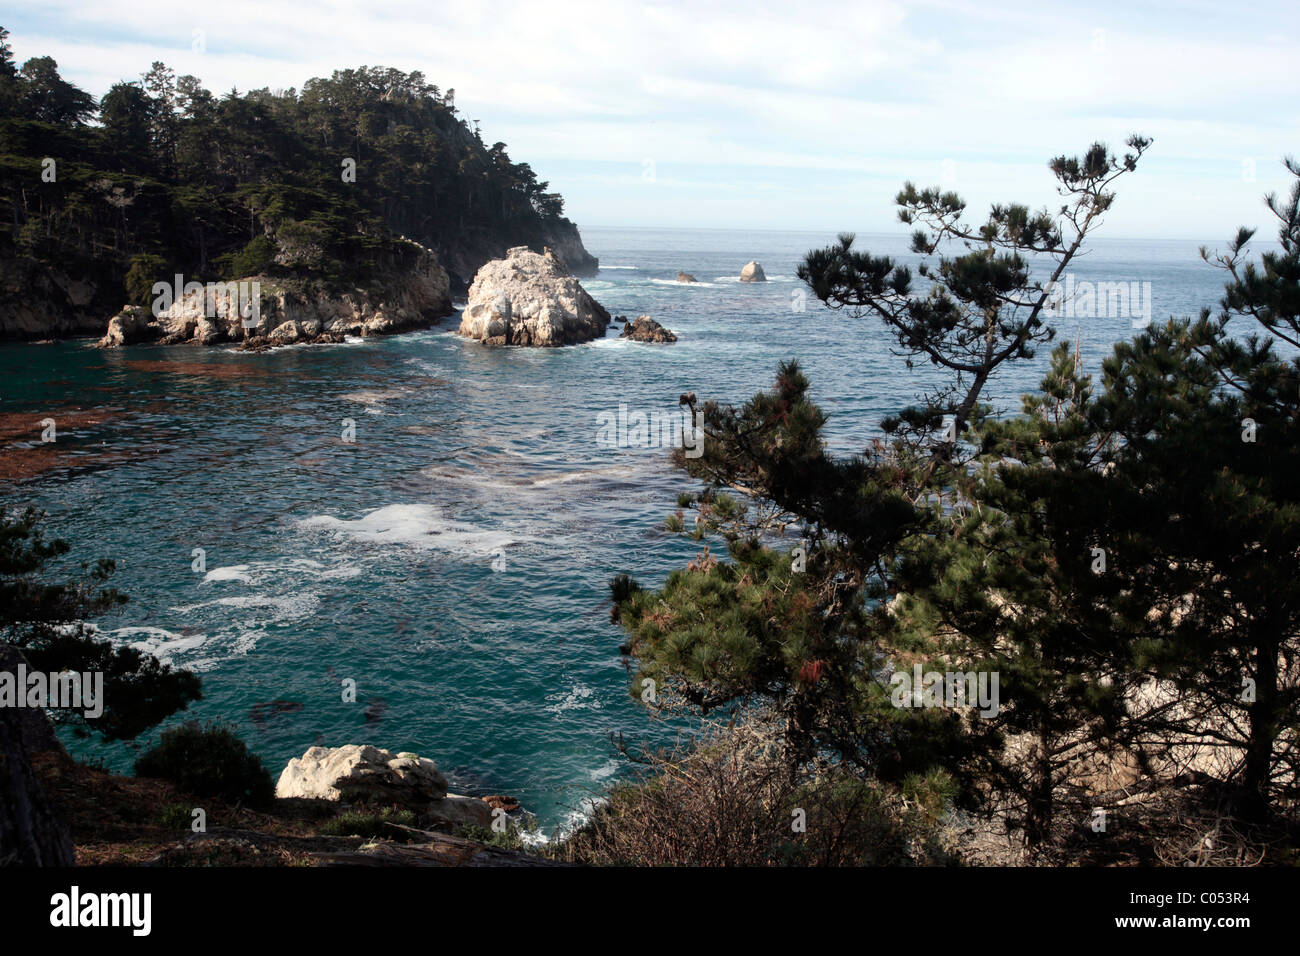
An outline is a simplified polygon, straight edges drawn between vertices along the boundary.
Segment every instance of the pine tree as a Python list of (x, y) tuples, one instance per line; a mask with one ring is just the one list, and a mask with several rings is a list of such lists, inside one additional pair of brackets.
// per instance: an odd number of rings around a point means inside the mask
[(124, 604), (127, 598), (107, 583), (115, 567), (112, 561), (103, 559), (93, 565), (81, 565), (82, 577), (63, 581), (51, 580), (51, 565), (71, 549), (62, 539), (46, 540), (40, 525), (43, 515), (34, 509), (12, 512), (0, 505), (0, 641), (16, 646), (33, 670), (52, 674), (64, 670), (103, 673), (103, 714), (87, 721), (79, 712), (54, 712), (59, 719), (79, 723), (109, 739), (130, 739), (201, 697), (200, 680), (189, 671), (178, 671), (147, 654), (97, 638), (85, 622)]

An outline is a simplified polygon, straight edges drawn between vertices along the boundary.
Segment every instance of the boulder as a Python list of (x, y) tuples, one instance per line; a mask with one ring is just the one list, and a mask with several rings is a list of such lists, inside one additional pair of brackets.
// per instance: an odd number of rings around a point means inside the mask
[(269, 334), (268, 339), (273, 345), (287, 345), (298, 341), (304, 336), (303, 324), (296, 320), (292, 320), (279, 325)]
[(277, 798), (308, 798), (388, 806), (395, 805), (423, 811), (447, 797), (447, 783), (434, 761), (409, 753), (396, 754), (369, 745), (347, 745), (335, 748), (315, 746), (307, 750), (302, 757), (291, 760), (279, 778), (276, 789)]
[(480, 798), (451, 794), (419, 808), (423, 819), (433, 824), (441, 824), (457, 828), (469, 826), (490, 827), (492, 820), (493, 807)]
[(619, 338), (627, 338), (634, 341), (665, 344), (677, 341), (675, 334), (665, 328), (659, 323), (647, 315), (641, 315), (625, 326)]
[(563, 260), (548, 248), (540, 255), (526, 247), (511, 248), (506, 257), (489, 262), (479, 270), (470, 288), (458, 334), (492, 345), (557, 346), (582, 343), (603, 336), (610, 319), (609, 313), (594, 300), (571, 274)]
[(679, 271), (675, 280), (680, 283), (696, 283), (698, 280), (691, 274)]
[(110, 319), (105, 335), (98, 341), (97, 346), (106, 348), (123, 346), (151, 340), (158, 335), (158, 326), (149, 310), (142, 306), (128, 305)]
[(761, 282), (766, 281), (766, 276), (759, 262), (752, 260), (742, 268), (739, 279), (743, 282)]

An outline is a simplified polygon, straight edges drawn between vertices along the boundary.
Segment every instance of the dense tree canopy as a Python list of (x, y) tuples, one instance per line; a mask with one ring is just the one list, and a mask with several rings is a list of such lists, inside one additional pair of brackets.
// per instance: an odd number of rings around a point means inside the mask
[[(16, 67), (6, 37), (0, 32), (0, 177), (9, 211), (0, 220), (0, 259), (39, 263), (52, 272), (95, 282), (105, 316), (123, 304), (127, 272), (140, 256), (162, 264), (159, 281), (177, 272), (197, 281), (228, 279), (246, 269), (292, 271), (352, 285), (397, 259), (389, 245), (399, 235), (433, 248), (453, 274), (467, 280), (480, 263), (513, 245), (540, 246), (573, 229), (563, 217), (563, 201), (527, 164), (511, 161), (502, 142), (489, 145), (455, 111), (452, 91), (443, 94), (420, 74), (366, 66), (307, 81), (301, 91), (260, 89), (214, 96), (194, 76), (181, 76), (157, 61), (138, 81), (116, 83), (99, 102), (60, 78), (55, 60), (41, 56)], [(311, 239), (311, 260), (275, 249), (282, 239)]]

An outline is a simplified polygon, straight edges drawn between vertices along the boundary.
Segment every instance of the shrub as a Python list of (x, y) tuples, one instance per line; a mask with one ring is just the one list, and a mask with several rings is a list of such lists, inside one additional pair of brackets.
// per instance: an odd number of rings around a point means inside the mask
[(232, 278), (240, 278), (263, 273), (272, 265), (276, 252), (276, 244), (264, 235), (259, 235), (254, 238), (240, 251), (230, 256), (228, 271)]
[(415, 836), (396, 828), (393, 824), (415, 827), (416, 819), (415, 814), (409, 810), (389, 809), (374, 812), (347, 811), (320, 827), (321, 834), (340, 836), (358, 836), (371, 839), (383, 838), (403, 842), (410, 842)]
[(153, 287), (156, 282), (167, 280), (167, 263), (162, 257), (152, 254), (140, 254), (132, 257), (125, 281), (128, 300), (133, 305), (149, 305), (153, 298)]
[(213, 724), (204, 726), (194, 722), (187, 723), (164, 732), (158, 745), (141, 756), (135, 763), (135, 775), (169, 780), (189, 794), (259, 807), (269, 805), (274, 797), (274, 787), (270, 776), (259, 758), (251, 752), (232, 730)]
[(807, 866), (946, 864), (954, 862), (937, 815), (945, 800), (943, 780), (912, 781), (913, 800), (921, 799), (929, 812), (917, 812), (899, 789), (852, 774), (840, 766), (794, 769), (782, 758), (771, 728), (748, 721), (732, 728), (713, 728), (704, 738), (674, 753), (642, 757), (649, 771), (642, 780), (616, 785), (585, 826), (546, 852), (562, 860), (598, 865)]
[(190, 830), (193, 822), (193, 808), (183, 803), (174, 803), (166, 806), (159, 814), (157, 820), (159, 826), (171, 830)]

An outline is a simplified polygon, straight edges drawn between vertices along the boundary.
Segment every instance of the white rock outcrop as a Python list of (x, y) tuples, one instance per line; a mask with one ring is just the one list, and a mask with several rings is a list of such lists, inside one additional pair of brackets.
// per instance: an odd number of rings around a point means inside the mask
[(741, 282), (761, 282), (766, 281), (766, 276), (760, 263), (752, 260), (742, 268), (739, 278)]
[(416, 812), (422, 825), (444, 825), (456, 828), (492, 825), (492, 806), (478, 798), (448, 793), (446, 780), (433, 760), (410, 753), (395, 753), (368, 745), (347, 745), (335, 748), (311, 747), (302, 757), (292, 759), (280, 776), (276, 789), (277, 798), (300, 798), (326, 800), (353, 805), (396, 806)]
[(470, 289), (458, 333), (490, 345), (559, 346), (580, 343), (603, 337), (610, 320), (609, 313), (586, 292), (561, 258), (548, 248), (541, 254), (530, 251), (526, 246), (509, 249), (506, 258), (489, 261), (479, 270)]
[(426, 327), (451, 312), (450, 279), (432, 252), (408, 241), (415, 248), (412, 266), (390, 277), (378, 287), (330, 294), (296, 280), (258, 276), (203, 285), (167, 303), (156, 299), (154, 309), (128, 305), (110, 319), (106, 333), (99, 341), (100, 348), (145, 343), (209, 345), (237, 341), (251, 348), (315, 341), (337, 342), (347, 335), (391, 334)]
[(334, 748), (315, 746), (307, 750), (302, 757), (292, 759), (280, 776), (276, 789), (276, 797), (321, 799), (355, 803), (397, 804), (404, 806), (423, 805), (447, 796), (447, 783), (434, 761), (408, 753), (396, 754), (370, 745), (347, 745)]

